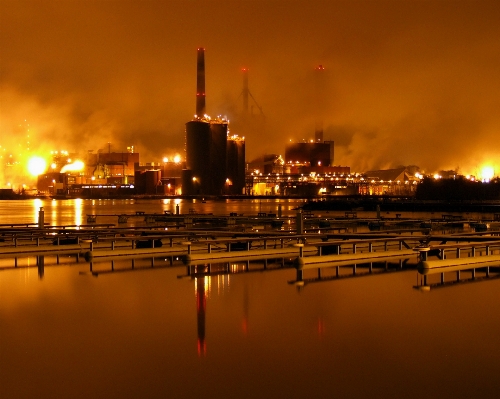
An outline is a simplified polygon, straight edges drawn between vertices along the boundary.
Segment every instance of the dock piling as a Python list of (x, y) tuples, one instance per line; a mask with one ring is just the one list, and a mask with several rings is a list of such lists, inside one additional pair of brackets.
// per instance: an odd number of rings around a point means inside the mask
[(300, 235), (304, 234), (304, 223), (302, 209), (300, 209), (297, 211), (296, 218), (296, 234)]
[(39, 208), (38, 219), (38, 227), (39, 229), (43, 229), (44, 227), (44, 208), (42, 207)]

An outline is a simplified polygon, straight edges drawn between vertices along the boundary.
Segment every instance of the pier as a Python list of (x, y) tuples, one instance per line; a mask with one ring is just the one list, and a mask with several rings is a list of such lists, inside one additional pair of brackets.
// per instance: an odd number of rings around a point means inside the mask
[[(350, 268), (353, 276), (359, 276), (358, 268), (366, 268), (371, 275), (375, 264), (398, 264), (397, 270), (402, 270), (413, 264), (422, 278), (422, 286), (431, 286), (427, 276), (439, 274), (444, 282), (444, 274), (470, 271), (475, 278), (475, 270), (484, 271), (486, 277), (500, 261), (500, 230), (494, 221), (488, 222), (488, 229), (479, 231), (470, 227), (483, 222), (467, 220), (447, 214), (431, 220), (401, 218), (401, 213), (392, 217), (360, 218), (356, 211), (334, 216), (299, 211), (296, 216), (283, 217), (279, 214), (260, 212), (256, 215), (245, 215), (233, 212), (227, 215), (200, 214), (191, 209), (188, 214), (173, 214), (167, 211), (162, 214), (149, 214), (142, 211), (126, 214), (87, 215), (87, 224), (77, 225), (51, 226), (46, 223), (7, 224), (0, 226), (0, 269), (19, 267), (18, 258), (36, 258), (38, 264), (49, 264), (51, 256), (57, 265), (63, 256), (83, 258), (90, 264), (90, 272), (96, 276), (107, 271), (96, 271), (95, 264), (111, 262), (111, 272), (116, 271), (115, 262), (129, 259), (132, 263), (130, 270), (136, 270), (135, 259), (150, 259), (152, 269), (156, 259), (162, 259), (162, 266), (186, 265), (189, 275), (210, 265), (225, 265), (218, 273), (229, 270), (235, 264), (245, 264), (250, 271), (250, 263), (263, 263), (266, 269), (268, 262), (291, 265), (296, 271), (295, 285), (302, 285), (309, 282), (342, 277), (341, 268)], [(467, 231), (458, 233), (447, 229), (450, 223), (468, 227)], [(116, 224), (97, 223), (100, 217), (116, 218)], [(140, 221), (139, 225), (129, 224), (130, 219)]]
[[(484, 280), (490, 278), (491, 270), (495, 270), (498, 274), (500, 271), (500, 238), (492, 241), (492, 237), (479, 236), (452, 237), (459, 242), (452, 244), (443, 244), (419, 248), (421, 260), (418, 266), (418, 272), (423, 277), (423, 281), (414, 287), (421, 290), (430, 290), (431, 287), (435, 287), (450, 285), (450, 280), (446, 281), (445, 275), (453, 274), (455, 275), (451, 282), (454, 283), (466, 281), (475, 281), (477, 272), (482, 272)], [(430, 283), (428, 278), (432, 275), (439, 275), (440, 278), (438, 283)], [(466, 272), (470, 274), (470, 279), (462, 280), (462, 272)], [(432, 253), (439, 259), (429, 259), (428, 253)], [(467, 240), (472, 240), (472, 242), (462, 242)]]

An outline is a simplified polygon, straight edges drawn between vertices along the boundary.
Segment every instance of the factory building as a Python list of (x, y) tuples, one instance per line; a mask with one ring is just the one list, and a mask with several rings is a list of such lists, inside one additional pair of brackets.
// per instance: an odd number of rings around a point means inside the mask
[(94, 181), (119, 184), (126, 184), (131, 182), (134, 176), (135, 170), (139, 165), (139, 153), (129, 152), (102, 152), (101, 150), (96, 153), (88, 153), (86, 166), (87, 168), (86, 175), (92, 176)]
[(285, 162), (287, 166), (298, 165), (315, 167), (316, 166), (332, 166), (334, 161), (334, 141), (314, 142), (309, 142), (290, 143), (285, 147)]
[(381, 170), (376, 170), (368, 171), (364, 173), (365, 184), (360, 188), (360, 194), (365, 195), (414, 195), (416, 190), (416, 186), (419, 180), (418, 178), (410, 174), (406, 167), (401, 167), (401, 168)]
[(186, 169), (182, 171), (182, 194), (187, 195), (207, 195), (242, 194), (245, 186), (245, 144), (244, 139), (236, 136), (229, 136), (228, 121), (220, 117), (213, 119), (205, 114), (205, 74), (204, 49), (199, 47), (197, 55), (197, 77), (196, 114), (194, 119), (186, 123)]

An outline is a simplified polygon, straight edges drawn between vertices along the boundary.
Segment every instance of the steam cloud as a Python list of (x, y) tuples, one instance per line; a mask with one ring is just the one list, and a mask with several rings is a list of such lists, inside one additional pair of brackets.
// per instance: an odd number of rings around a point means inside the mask
[[(429, 172), (444, 169), (458, 169), (463, 173), (474, 173), (487, 162), (500, 172), (500, 147), (496, 143), (500, 128), (500, 24), (500, 9), (495, 1), (422, 2), (418, 1), (364, 1), (348, 2), (310, 1), (305, 8), (302, 1), (195, 1), (101, 2), (85, 1), (57, 2), (0, 0), (0, 102), (1, 151), (15, 153), (25, 149), (28, 123), (31, 154), (58, 149), (84, 153), (111, 145), (112, 151), (123, 151), (132, 144), (144, 162), (155, 161), (170, 153), (182, 153), (184, 146), (184, 124), (194, 115), (196, 47), (206, 47), (207, 112), (230, 117), (232, 132), (247, 137), (247, 160), (266, 153), (283, 153), (286, 141), (312, 138), (318, 114), (323, 119), (324, 137), (335, 141), (335, 163), (360, 171), (414, 164)], [(249, 67), (249, 88), (266, 115), (261, 121), (242, 119), (242, 82), (241, 67)], [(314, 68), (321, 63), (325, 68), (324, 104), (315, 106)]]

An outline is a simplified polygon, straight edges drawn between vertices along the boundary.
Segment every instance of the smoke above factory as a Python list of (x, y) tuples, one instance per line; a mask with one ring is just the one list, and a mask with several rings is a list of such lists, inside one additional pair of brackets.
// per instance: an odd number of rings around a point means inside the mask
[[(239, 2), (224, 0), (214, 3), (176, 1), (162, 2), (59, 2), (56, 8), (37, 2), (20, 0), (0, 3), (0, 54), (0, 142), (2, 156), (19, 156), (19, 144), (26, 142), (24, 121), (30, 124), (30, 151), (34, 153), (55, 149), (96, 151), (111, 142), (116, 150), (134, 145), (143, 158), (159, 158), (184, 147), (184, 125), (193, 115), (192, 97), (193, 87), (192, 49), (202, 40), (210, 51), (211, 62), (205, 88), (210, 95), (210, 107), (229, 117), (235, 132), (246, 137), (247, 158), (273, 153), (280, 154), (289, 140), (314, 139), (317, 122), (314, 67), (323, 64), (325, 97), (322, 123), (324, 140), (334, 140), (336, 163), (350, 165), (356, 172), (414, 164), (429, 172), (441, 169), (456, 169), (465, 174), (474, 174), (487, 164), (500, 171), (500, 150), (494, 145), (500, 129), (498, 106), (500, 54), (499, 29), (500, 11), (496, 1), (422, 2), (418, 1), (392, 2), (337, 2), (311, 1), (306, 8), (299, 2)], [(249, 67), (250, 89), (265, 113), (265, 124), (249, 131), (239, 118), (243, 112), (241, 67)], [(223, 22), (215, 28), (208, 23), (208, 16), (223, 16)]]

